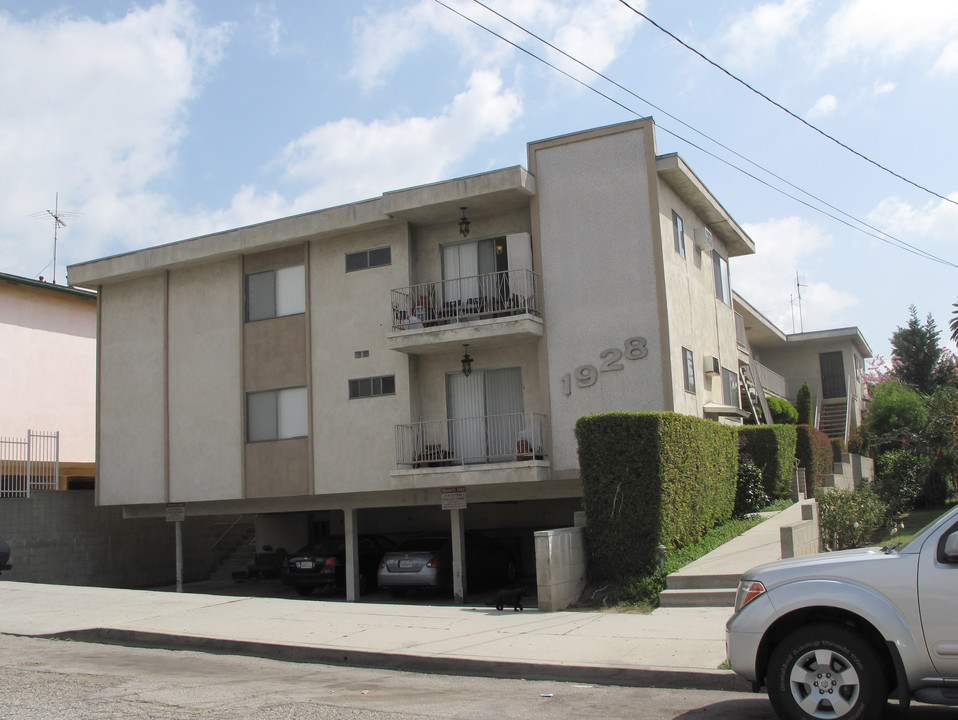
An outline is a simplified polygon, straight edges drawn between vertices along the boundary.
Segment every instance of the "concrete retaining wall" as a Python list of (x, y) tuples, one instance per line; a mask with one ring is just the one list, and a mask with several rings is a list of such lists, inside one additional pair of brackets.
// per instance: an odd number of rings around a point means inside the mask
[(802, 522), (780, 527), (781, 557), (785, 558), (798, 557), (815, 554), (821, 552), (820, 527), (817, 503), (813, 501), (802, 504)]
[(557, 611), (565, 608), (577, 600), (587, 584), (588, 554), (584, 527), (572, 527), (546, 531), (539, 531), (534, 534), (536, 554), (536, 571), (538, 595), (538, 610), (543, 611)]
[[(31, 498), (0, 498), (0, 535), (10, 544), (13, 569), (0, 578), (25, 582), (131, 588), (170, 585), (175, 584), (175, 525), (162, 519), (124, 520), (120, 506), (95, 507), (93, 491), (52, 491), (35, 493)], [(223, 553), (233, 548), (212, 548), (234, 518), (188, 517), (184, 523), (184, 581), (204, 580)]]

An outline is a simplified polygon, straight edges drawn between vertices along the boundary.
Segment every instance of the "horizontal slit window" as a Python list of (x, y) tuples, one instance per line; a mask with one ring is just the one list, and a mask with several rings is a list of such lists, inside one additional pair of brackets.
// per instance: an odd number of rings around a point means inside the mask
[(395, 394), (395, 377), (392, 375), (353, 379), (349, 380), (349, 399), (353, 399), (373, 397)]

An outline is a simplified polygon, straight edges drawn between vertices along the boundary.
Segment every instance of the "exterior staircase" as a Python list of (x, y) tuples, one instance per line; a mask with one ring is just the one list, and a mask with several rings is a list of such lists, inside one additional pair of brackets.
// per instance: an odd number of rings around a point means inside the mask
[(234, 577), (234, 572), (246, 572), (255, 559), (255, 540), (256, 536), (254, 515), (244, 518), (228, 529), (218, 543), (218, 547), (223, 549), (220, 561), (213, 569), (208, 579), (218, 581), (231, 581)]
[(847, 402), (845, 398), (841, 398), (839, 402), (824, 402), (821, 407), (821, 414), (819, 424), (819, 429), (831, 438), (840, 438), (844, 440), (845, 436), (847, 419)]

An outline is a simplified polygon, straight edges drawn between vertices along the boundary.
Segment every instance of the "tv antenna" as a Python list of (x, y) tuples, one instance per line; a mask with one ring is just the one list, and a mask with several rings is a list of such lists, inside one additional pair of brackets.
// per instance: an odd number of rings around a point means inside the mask
[[(29, 217), (37, 219), (43, 219), (52, 218), (54, 227), (53, 266), (53, 283), (56, 284), (56, 267), (58, 236), (58, 232), (61, 227), (66, 227), (65, 219), (71, 219), (83, 214), (76, 212), (59, 211), (58, 204), (58, 191), (55, 196), (55, 207), (53, 211), (47, 210), (34, 213)], [(49, 263), (42, 271), (49, 267)]]
[(790, 295), (790, 301), (792, 313), (792, 318), (793, 332), (795, 332), (795, 317), (794, 313), (795, 305), (797, 304), (799, 312), (800, 332), (804, 332), (804, 328), (802, 310), (802, 301), (801, 288), (808, 287), (808, 285), (800, 282), (798, 271), (796, 271), (795, 288), (796, 286), (796, 295)]

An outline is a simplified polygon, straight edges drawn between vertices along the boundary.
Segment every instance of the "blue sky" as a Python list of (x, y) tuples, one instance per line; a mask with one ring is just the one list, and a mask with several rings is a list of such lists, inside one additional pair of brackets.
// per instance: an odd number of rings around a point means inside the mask
[[(613, 97), (622, 107), (559, 74), (431, 0), (278, 0), (272, 2), (160, 0), (0, 1), (0, 272), (53, 278), (53, 222), (30, 216), (53, 208), (56, 192), (68, 226), (59, 231), (55, 280), (65, 282), (65, 265), (378, 195), (385, 191), (525, 163), (527, 142), (652, 114), (659, 126), (658, 151), (679, 153), (757, 243), (756, 256), (732, 261), (732, 285), (786, 332), (858, 325), (876, 353), (888, 356), (888, 339), (915, 303), (922, 318), (931, 312), (944, 336), (958, 291), (958, 3), (953, 0), (685, 0), (629, 0), (629, 4), (800, 117), (893, 171), (949, 199), (945, 201), (874, 167), (773, 106), (648, 23), (619, 0), (484, 0), (485, 4), (610, 77), (642, 100), (577, 67), (470, 0), (443, 1)], [(860, 220), (952, 265), (916, 256), (828, 217)], [(825, 215), (743, 174), (729, 162), (820, 209), (826, 201)], [(796, 273), (803, 286), (801, 317), (794, 303)], [(748, 164), (740, 155), (783, 178), (788, 184)]]

